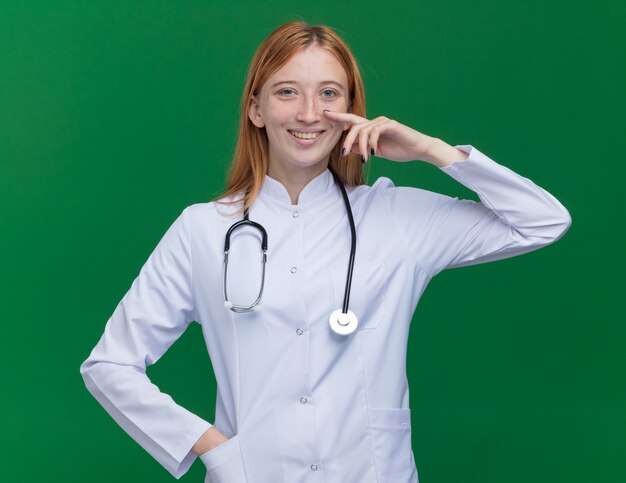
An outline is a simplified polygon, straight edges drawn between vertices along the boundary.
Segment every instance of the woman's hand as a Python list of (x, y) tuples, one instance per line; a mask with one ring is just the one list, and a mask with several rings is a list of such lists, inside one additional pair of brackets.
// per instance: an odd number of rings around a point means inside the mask
[(433, 164), (429, 157), (431, 148), (437, 139), (419, 132), (394, 120), (382, 116), (369, 120), (351, 113), (341, 113), (324, 109), (324, 113), (331, 121), (347, 123), (350, 130), (345, 139), (344, 144), (345, 151), (344, 155), (348, 155), (351, 151), (361, 155), (361, 159), (366, 162), (370, 154), (396, 161), (424, 160)]
[(192, 451), (198, 455), (205, 453), (215, 448), (229, 439), (214, 426), (212, 426), (199, 438), (192, 448)]

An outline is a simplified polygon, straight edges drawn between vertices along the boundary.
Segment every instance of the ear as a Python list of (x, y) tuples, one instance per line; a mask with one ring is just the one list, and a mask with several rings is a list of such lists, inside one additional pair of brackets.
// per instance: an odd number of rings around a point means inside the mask
[(265, 123), (262, 119), (259, 106), (258, 99), (256, 96), (252, 95), (249, 105), (248, 112), (248, 116), (251, 121), (256, 127), (260, 128), (264, 127)]

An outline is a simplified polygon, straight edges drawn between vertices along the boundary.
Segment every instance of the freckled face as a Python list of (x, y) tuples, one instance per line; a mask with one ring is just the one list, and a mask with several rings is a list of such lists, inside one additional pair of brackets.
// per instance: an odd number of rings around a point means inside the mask
[[(269, 143), (270, 171), (277, 169), (283, 172), (307, 171), (320, 172), (327, 166), (330, 152), (337, 143), (346, 127), (343, 123), (329, 120), (321, 111), (328, 109), (337, 112), (349, 112), (349, 96), (346, 72), (333, 54), (318, 46), (311, 46), (295, 55), (280, 69), (272, 75), (262, 87), (258, 96), (253, 96), (249, 111), (249, 118), (258, 127), (265, 127)], [(300, 139), (293, 135), (292, 131), (307, 132), (306, 137), (317, 136), (313, 139)]]

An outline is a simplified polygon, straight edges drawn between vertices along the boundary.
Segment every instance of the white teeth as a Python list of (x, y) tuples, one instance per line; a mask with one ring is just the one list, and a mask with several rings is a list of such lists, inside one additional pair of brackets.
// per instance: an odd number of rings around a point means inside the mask
[(298, 138), (305, 139), (313, 139), (319, 136), (322, 132), (312, 133), (302, 133), (293, 131), (289, 131), (292, 135)]

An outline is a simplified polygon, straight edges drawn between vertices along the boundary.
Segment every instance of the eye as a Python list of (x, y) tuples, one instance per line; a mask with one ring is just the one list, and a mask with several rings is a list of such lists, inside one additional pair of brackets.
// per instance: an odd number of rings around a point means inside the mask
[(283, 95), (282, 94), (287, 91), (292, 92), (293, 90), (289, 88), (286, 88), (281, 90), (280, 89), (279, 94)]
[[(290, 97), (289, 93), (293, 93), (293, 89), (289, 88), (286, 88), (279, 91), (278, 90), (278, 94), (284, 97)], [(323, 94), (330, 93), (330, 95), (323, 95), (323, 97), (329, 98), (338, 96), (337, 92), (332, 89), (325, 89), (325, 90), (321, 92), (325, 93)]]

